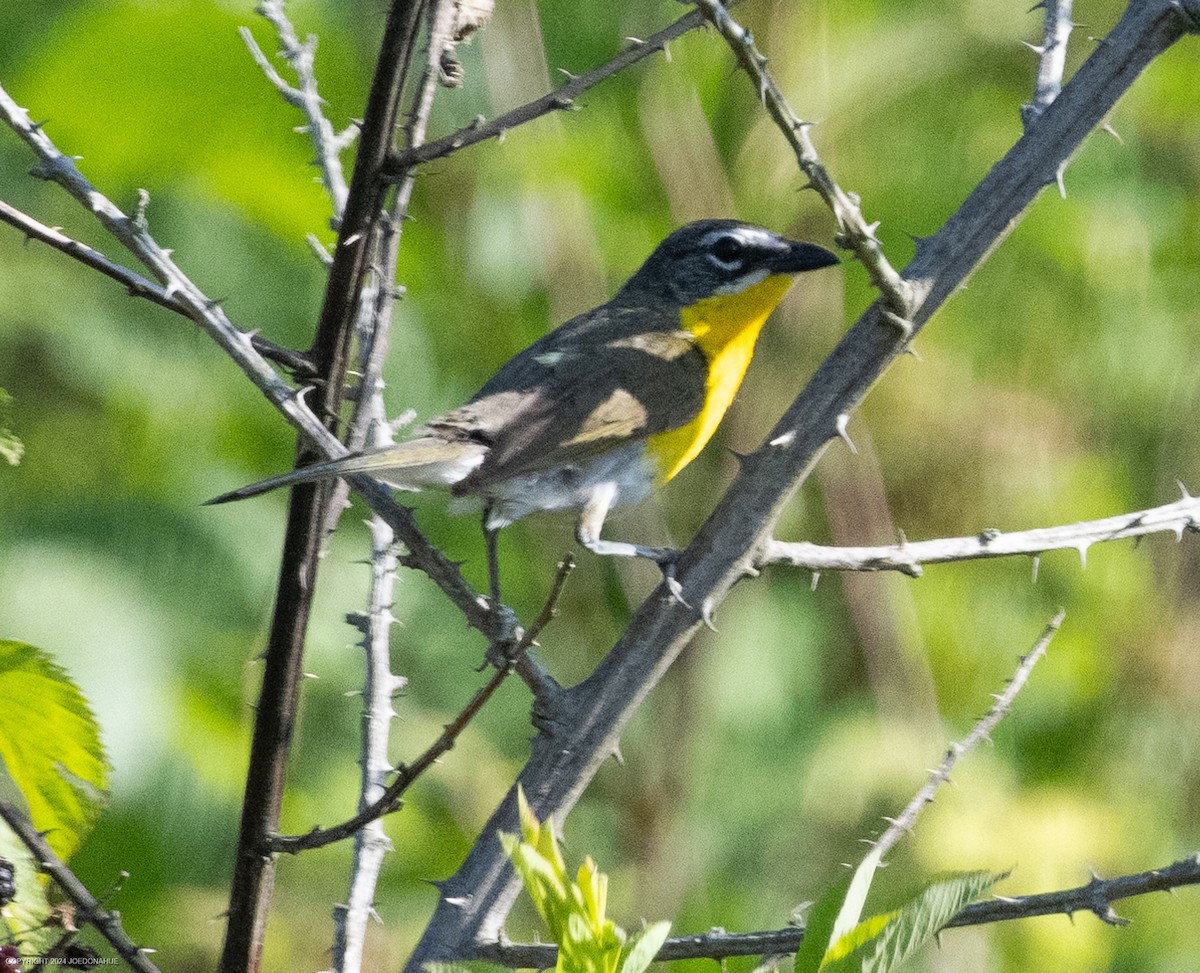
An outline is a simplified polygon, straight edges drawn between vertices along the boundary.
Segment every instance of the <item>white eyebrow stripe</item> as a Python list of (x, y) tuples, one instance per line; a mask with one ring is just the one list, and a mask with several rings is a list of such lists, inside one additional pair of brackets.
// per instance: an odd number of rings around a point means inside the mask
[(761, 228), (749, 226), (741, 226), (710, 231), (701, 239), (701, 246), (708, 247), (722, 237), (731, 236), (748, 245), (755, 246), (769, 246), (774, 243), (776, 239), (775, 235)]

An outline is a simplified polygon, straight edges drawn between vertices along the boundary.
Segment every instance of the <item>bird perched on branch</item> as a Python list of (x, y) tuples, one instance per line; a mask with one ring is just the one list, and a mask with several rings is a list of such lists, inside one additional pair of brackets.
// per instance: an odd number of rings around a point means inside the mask
[(536, 510), (579, 510), (577, 540), (601, 556), (649, 557), (668, 569), (673, 551), (600, 538), (607, 512), (618, 502), (635, 502), (679, 473), (705, 447), (737, 392), (754, 352), (760, 330), (799, 273), (836, 264), (836, 256), (821, 247), (784, 238), (766, 229), (732, 220), (706, 220), (683, 226), (665, 239), (609, 302), (577, 315), (506, 362), (469, 402), (430, 421), (408, 441), (302, 467), (218, 496), (210, 504), (245, 499), (286, 485), (351, 474), (368, 474), (398, 490), (446, 489), (456, 497), (479, 497), (484, 502), (486, 530), (495, 531)]

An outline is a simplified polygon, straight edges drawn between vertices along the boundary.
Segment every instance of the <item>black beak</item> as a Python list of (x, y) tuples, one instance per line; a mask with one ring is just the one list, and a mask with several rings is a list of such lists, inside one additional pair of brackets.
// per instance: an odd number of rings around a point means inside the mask
[(772, 269), (778, 273), (796, 273), (818, 269), (840, 263), (839, 258), (833, 253), (821, 247), (812, 244), (800, 242), (789, 242), (789, 248), (774, 259)]

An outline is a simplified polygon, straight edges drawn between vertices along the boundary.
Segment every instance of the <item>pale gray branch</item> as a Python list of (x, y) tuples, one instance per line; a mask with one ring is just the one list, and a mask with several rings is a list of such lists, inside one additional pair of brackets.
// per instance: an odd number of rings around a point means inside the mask
[[(370, 565), (371, 580), (366, 613), (348, 616), (347, 621), (359, 629), (366, 662), (363, 695), (359, 810), (369, 807), (384, 795), (392, 769), (388, 756), (390, 725), (395, 716), (393, 697), (407, 683), (405, 679), (390, 672), (390, 630), (394, 620), (391, 610), (397, 563), (393, 530), (377, 514), (369, 522), (372, 538)], [(392, 846), (380, 818), (369, 820), (355, 833), (347, 902), (334, 907), (333, 969), (341, 973), (358, 973), (361, 969), (368, 923), (374, 913), (374, 896), (383, 859)], [(380, 421), (375, 427), (386, 431), (387, 421)]]
[(847, 193), (834, 181), (821, 161), (809, 134), (813, 123), (804, 121), (792, 110), (767, 70), (767, 58), (758, 51), (749, 32), (734, 20), (721, 0), (695, 0), (697, 6), (730, 46), (739, 64), (750, 76), (767, 111), (793, 150), (799, 167), (831, 210), (839, 226), (839, 243), (852, 250), (867, 270), (874, 286), (878, 289), (887, 308), (903, 323), (911, 314), (912, 296), (906, 282), (888, 261), (875, 234), (879, 223), (868, 224), (861, 210), (859, 199), (855, 194)]
[(1022, 106), (1021, 115), (1024, 123), (1028, 124), (1039, 116), (1060, 93), (1064, 74), (1068, 41), (1074, 25), (1072, 21), (1072, 0), (1043, 0), (1039, 5), (1044, 11), (1043, 43), (1039, 46), (1029, 45), (1039, 57), (1034, 97), (1030, 103)]
[[(394, 714), (392, 697), (406, 680), (391, 673), (390, 638), (392, 596), (398, 560), (394, 531), (378, 513), (369, 520), (372, 536), (371, 568), (372, 581), (367, 614), (359, 619), (366, 656), (359, 812), (372, 807), (384, 796), (392, 769), (388, 759), (389, 731)], [(360, 384), (346, 438), (350, 450), (388, 445), (394, 441), (383, 398), (382, 372), (397, 291), (394, 283), (401, 228), (411, 198), (412, 178), (402, 183), (388, 217), (380, 225), (372, 275), (361, 291), (357, 324)], [(381, 818), (376, 817), (355, 833), (347, 904), (334, 907), (333, 968), (340, 973), (361, 973), (368, 924), (374, 912), (373, 903), (383, 859), (391, 847)], [(410, 115), (408, 144), (422, 143), (437, 86), (439, 60), (456, 6), (449, 0), (440, 0), (432, 14), (424, 71)], [(332, 518), (340, 505), (335, 502), (330, 510)]]
[(354, 140), (358, 127), (352, 126), (339, 136), (324, 113), (325, 102), (318, 93), (314, 67), (317, 38), (312, 34), (301, 44), (285, 9), (284, 0), (262, 0), (255, 10), (272, 24), (282, 47), (280, 53), (295, 73), (298, 86), (291, 85), (282, 77), (258, 45), (249, 29), (242, 27), (240, 33), (252, 56), (264, 74), (288, 104), (298, 109), (305, 117), (306, 123), (300, 130), (308, 135), (315, 152), (314, 164), (318, 170), (333, 207), (335, 228), (344, 210), (349, 190), (341, 164), (340, 153)]
[(1157, 532), (1170, 532), (1181, 540), (1185, 531), (1200, 531), (1200, 498), (1190, 496), (1185, 489), (1181, 500), (1148, 510), (1074, 524), (1005, 533), (990, 528), (972, 536), (911, 542), (906, 540), (894, 545), (858, 547), (827, 546), (803, 542), (768, 541), (756, 563), (758, 567), (783, 564), (815, 571), (834, 570), (867, 571), (895, 570), (914, 577), (921, 576), (923, 565), (1018, 555), (1037, 556), (1050, 550), (1075, 549), (1085, 563), (1088, 549), (1096, 543), (1139, 537)]
[(981, 742), (990, 739), (990, 733), (1009, 711), (1013, 701), (1025, 684), (1033, 668), (1042, 657), (1065, 617), (1065, 612), (1060, 609), (1050, 621), (1032, 650), (1020, 659), (1019, 665), (1003, 691), (995, 695), (993, 704), (962, 740), (951, 744), (939, 766), (930, 772), (925, 783), (897, 817), (888, 819), (889, 826), (873, 844), (874, 852), (881, 860), (905, 834), (911, 832), (922, 809), (933, 800), (938, 788), (949, 780), (950, 774), (958, 760)]

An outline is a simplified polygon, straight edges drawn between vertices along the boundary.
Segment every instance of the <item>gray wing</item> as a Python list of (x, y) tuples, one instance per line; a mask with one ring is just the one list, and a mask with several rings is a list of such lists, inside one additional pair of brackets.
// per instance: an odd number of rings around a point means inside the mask
[(707, 361), (685, 331), (630, 332), (644, 312), (602, 307), (544, 337), (504, 365), (471, 402), (428, 423), (429, 431), (452, 438), (479, 441), (490, 448), (484, 461), (454, 492), (471, 494), (515, 476), (541, 471), (596, 455), (633, 440), (686, 425), (700, 412), (706, 395)]

